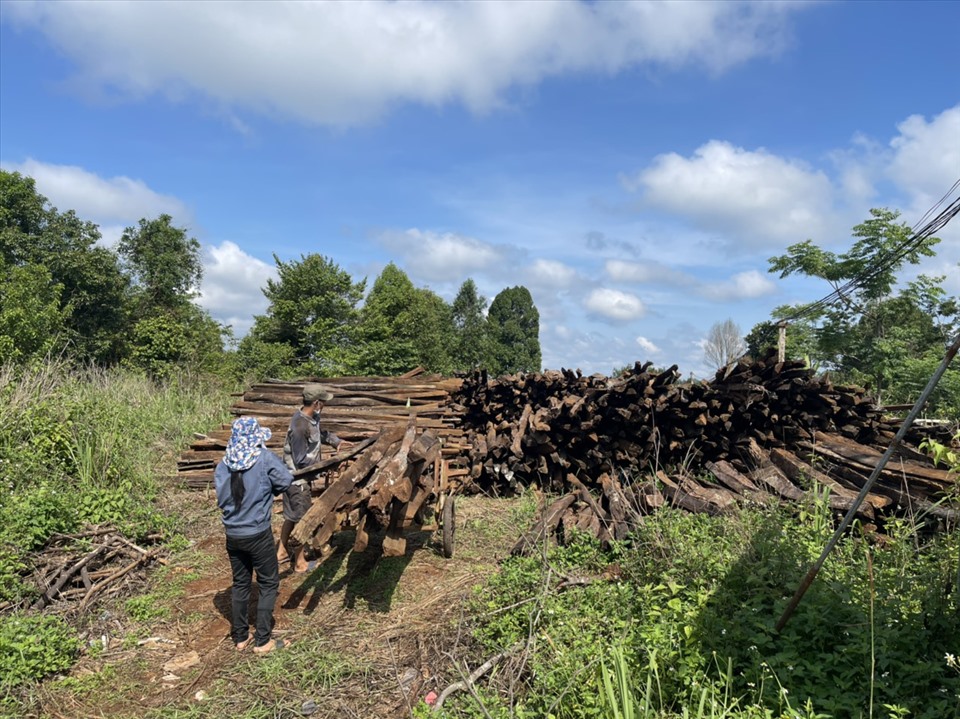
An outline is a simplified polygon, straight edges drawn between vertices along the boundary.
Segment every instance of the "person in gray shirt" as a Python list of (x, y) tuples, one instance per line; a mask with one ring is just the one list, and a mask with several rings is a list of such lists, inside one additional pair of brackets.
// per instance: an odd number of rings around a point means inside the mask
[[(338, 447), (341, 441), (334, 433), (323, 430), (320, 426), (320, 414), (325, 404), (333, 396), (320, 384), (307, 384), (303, 391), (303, 404), (291, 419), (284, 448), (284, 462), (290, 470), (303, 469), (320, 461), (322, 444)], [(293, 529), (306, 513), (312, 504), (311, 481), (307, 479), (296, 479), (283, 496), (283, 508), (284, 522), (281, 528), (278, 550), (278, 561), (282, 563), (292, 558), (293, 570), (298, 573), (310, 572), (316, 566), (316, 562), (308, 563), (304, 556), (304, 547), (301, 543), (294, 547), (290, 547), (290, 535)]]

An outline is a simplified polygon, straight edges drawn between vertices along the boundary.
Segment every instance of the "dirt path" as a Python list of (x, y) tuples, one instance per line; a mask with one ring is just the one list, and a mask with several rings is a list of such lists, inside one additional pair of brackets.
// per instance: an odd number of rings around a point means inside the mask
[[(439, 691), (451, 680), (451, 657), (466, 640), (458, 621), (472, 588), (495, 570), (518, 536), (518, 501), (465, 496), (457, 501), (456, 549), (453, 559), (442, 558), (433, 532), (423, 531), (409, 535), (406, 556), (398, 558), (381, 557), (379, 536), (374, 535), (367, 553), (352, 553), (353, 533), (345, 530), (334, 536), (334, 552), (308, 576), (283, 571), (276, 613), (276, 635), (291, 642), (289, 648), (268, 659), (236, 653), (229, 636), (231, 574), (216, 516), (208, 514), (198, 523), (193, 549), (173, 559), (162, 581), (176, 584), (178, 575), (189, 579), (165, 601), (168, 619), (124, 626), (117, 620), (106, 651), (84, 657), (74, 669), (67, 687), (54, 683), (42, 693), (40, 717), (223, 716), (301, 716), (315, 706), (313, 717), (410, 717), (410, 707), (431, 690)], [(107, 617), (120, 610), (100, 609)], [(270, 714), (258, 714), (253, 708), (269, 709)], [(162, 585), (151, 588), (159, 596)], [(281, 516), (274, 515), (276, 530)]]

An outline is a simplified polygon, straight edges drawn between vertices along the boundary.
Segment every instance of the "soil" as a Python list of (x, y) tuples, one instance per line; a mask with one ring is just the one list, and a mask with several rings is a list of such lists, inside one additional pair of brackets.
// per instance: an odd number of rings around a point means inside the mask
[[(517, 501), (477, 497), (458, 497), (455, 553), (451, 559), (443, 558), (439, 534), (430, 527), (409, 534), (406, 555), (387, 559), (380, 553), (382, 537), (373, 533), (367, 552), (353, 553), (354, 532), (344, 529), (333, 536), (333, 552), (311, 572), (303, 576), (281, 566), (281, 586), (275, 612), (275, 636), (290, 644), (280, 651), (304, 655), (290, 681), (276, 681), (268, 667), (272, 659), (236, 651), (229, 635), (231, 573), (214, 504), (209, 493), (190, 492), (176, 498), (197, 515), (188, 525), (192, 548), (172, 557), (159, 582), (183, 586), (161, 601), (169, 613), (167, 619), (145, 623), (128, 618), (121, 602), (95, 608), (99, 620), (92, 632), (106, 650), (87, 652), (69, 673), (74, 682), (48, 682), (41, 688), (36, 716), (61, 718), (165, 716), (239, 716), (231, 707), (251, 709), (250, 690), (269, 716), (358, 717), (410, 717), (412, 707), (431, 691), (438, 692), (461, 676), (452, 659), (470, 642), (460, 620), (471, 589), (497, 569), (499, 560), (507, 555), (517, 537)], [(252, 677), (269, 679), (262, 686), (244, 689)], [(163, 586), (148, 587), (155, 596), (162, 596)], [(283, 517), (274, 513), (276, 535)], [(292, 674), (285, 663), (279, 673)]]

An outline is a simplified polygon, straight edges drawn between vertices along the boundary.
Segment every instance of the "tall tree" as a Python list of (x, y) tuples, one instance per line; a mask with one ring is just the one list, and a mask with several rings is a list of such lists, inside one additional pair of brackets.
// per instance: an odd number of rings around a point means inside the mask
[(196, 297), (203, 271), (199, 242), (195, 238), (189, 237), (185, 228), (174, 227), (171, 215), (163, 214), (154, 220), (140, 219), (138, 227), (127, 227), (118, 244), (118, 253), (134, 280), (142, 315), (154, 314), (157, 310), (178, 308)]
[(714, 324), (709, 331), (703, 345), (704, 352), (707, 362), (717, 369), (724, 367), (738, 360), (746, 352), (747, 346), (742, 336), (740, 328), (731, 318)]
[(367, 281), (354, 282), (350, 275), (329, 258), (313, 253), (286, 263), (274, 255), (279, 279), (269, 279), (263, 292), (269, 303), (266, 315), (256, 316), (250, 341), (240, 347), (255, 347), (257, 343), (282, 346), (266, 353), (274, 359), (283, 354), (282, 345), (290, 348), (293, 360), (303, 371), (323, 376), (342, 374), (349, 361), (353, 332), (358, 319), (357, 305), (363, 297)]
[(478, 368), (482, 365), (487, 354), (487, 321), (484, 313), (487, 303), (485, 298), (479, 294), (475, 282), (468, 277), (461, 286), (452, 306), (453, 322), (456, 335), (453, 352), (453, 368), (459, 371), (468, 371)]
[(59, 304), (62, 326), (59, 333), (71, 354), (81, 360), (102, 363), (116, 362), (122, 353), (127, 334), (125, 312), (128, 279), (122, 272), (115, 252), (97, 245), (101, 235), (96, 224), (79, 219), (73, 211), (60, 212), (49, 204), (47, 198), (37, 192), (34, 179), (18, 174), (0, 170), (0, 254), (5, 281), (9, 281), (15, 268), (34, 264), (48, 272), (52, 283), (60, 285)]
[(353, 366), (356, 373), (368, 375), (394, 375), (406, 372), (419, 365), (420, 357), (417, 339), (417, 308), (419, 301), (416, 290), (408, 276), (393, 263), (389, 263), (377, 278), (364, 302), (356, 338)]
[(414, 322), (417, 329), (414, 340), (418, 356), (418, 364), (430, 371), (449, 375), (453, 370), (453, 360), (452, 355), (455, 337), (452, 307), (438, 295), (427, 288), (416, 289), (417, 302), (414, 308)]
[(127, 362), (145, 370), (154, 376), (164, 378), (182, 369), (218, 371), (223, 354), (223, 340), (228, 331), (211, 318), (209, 314), (194, 303), (203, 271), (199, 241), (189, 236), (185, 228), (175, 226), (171, 215), (163, 214), (155, 219), (141, 219), (136, 227), (127, 227), (118, 244), (118, 252), (133, 280), (132, 307), (133, 324)]
[[(770, 259), (770, 270), (786, 277), (794, 273), (824, 279), (840, 297), (836, 303), (807, 315), (816, 325), (817, 358), (845, 379), (868, 385), (880, 399), (887, 390), (895, 389), (897, 369), (909, 358), (923, 355), (933, 345), (943, 350), (945, 329), (953, 325), (948, 318), (938, 324), (937, 317), (949, 318), (951, 310), (955, 315), (957, 304), (955, 298), (947, 298), (940, 285), (944, 278), (921, 277), (897, 292), (897, 273), (906, 264), (917, 264), (925, 257), (935, 256), (936, 236), (910, 243), (913, 234), (910, 226), (896, 221), (900, 213), (886, 209), (872, 209), (870, 218), (852, 229), (856, 240), (848, 252), (837, 254), (823, 250), (809, 240), (789, 247), (786, 254)], [(853, 280), (857, 281), (852, 290), (844, 291), (845, 286)]]
[(522, 286), (502, 290), (491, 303), (488, 316), (489, 339), (487, 368), (495, 375), (518, 372), (541, 371), (541, 351), (539, 339), (539, 314), (528, 289)]

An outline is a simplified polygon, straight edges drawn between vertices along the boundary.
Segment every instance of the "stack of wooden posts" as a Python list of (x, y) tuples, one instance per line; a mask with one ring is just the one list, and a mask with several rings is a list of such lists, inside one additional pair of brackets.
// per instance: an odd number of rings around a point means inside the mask
[[(338, 453), (296, 475), (326, 474), (327, 486), (295, 532), (295, 538), (323, 551), (333, 533), (345, 525), (357, 528), (356, 548), (365, 548), (371, 527), (386, 527), (385, 554), (404, 552), (403, 530), (419, 523), (429, 500), (453, 491), (512, 494), (531, 484), (561, 496), (546, 509), (537, 526), (519, 541), (516, 551), (527, 551), (548, 534), (563, 536), (573, 527), (592, 532), (602, 540), (621, 539), (640, 517), (668, 503), (694, 512), (723, 513), (746, 503), (813, 502), (829, 488), (829, 505), (838, 515), (847, 512), (898, 428), (898, 420), (886, 419), (861, 388), (838, 386), (795, 361), (779, 362), (774, 352), (757, 360), (743, 360), (719, 371), (711, 382), (681, 382), (676, 365), (660, 372), (640, 362), (616, 379), (566, 370), (491, 378), (479, 371), (463, 380), (411, 375), (395, 378), (342, 378), (321, 380), (334, 395), (323, 411), (323, 426), (347, 440)], [(960, 519), (955, 477), (935, 467), (908, 442), (902, 445), (857, 512), (862, 522), (880, 526), (888, 514), (914, 513), (942, 520)], [(233, 413), (252, 415), (274, 431), (269, 448), (280, 453), (290, 415), (299, 407), (303, 383), (268, 383), (252, 386), (233, 407)], [(193, 487), (208, 487), (230, 433), (227, 425), (195, 442), (179, 461), (180, 477)]]
[(356, 529), (354, 551), (362, 551), (367, 547), (370, 529), (383, 528), (387, 530), (383, 543), (384, 556), (403, 556), (406, 548), (405, 530), (424, 523), (422, 512), (435, 490), (443, 492), (447, 481), (447, 463), (441, 458), (439, 438), (433, 430), (418, 431), (416, 418), (411, 418), (406, 428), (395, 426), (383, 429), (377, 436), (366, 441), (370, 446), (326, 488), (294, 529), (293, 538), (303, 544), (311, 543), (322, 555), (334, 533), (346, 525)]
[[(597, 481), (582, 481), (572, 473), (565, 478), (570, 490), (546, 507), (536, 525), (519, 539), (513, 550), (517, 555), (535, 551), (548, 536), (562, 542), (573, 530), (589, 532), (603, 542), (623, 539), (642, 517), (664, 506), (674, 506), (694, 513), (723, 514), (742, 506), (773, 504), (779, 502), (810, 505), (825, 499), (836, 518), (848, 513), (883, 453), (836, 434), (824, 434), (815, 442), (802, 442), (797, 454), (782, 448), (763, 449), (751, 438), (744, 447), (750, 469), (743, 469), (744, 462), (707, 461), (701, 471), (688, 468), (661, 469), (640, 478), (624, 471), (617, 475), (602, 473)], [(957, 477), (916, 458), (910, 458), (906, 448), (881, 473), (854, 515), (870, 530), (881, 528), (884, 519), (890, 515), (924, 517), (932, 521), (945, 520), (955, 527), (960, 518), (956, 492)]]
[(707, 462), (742, 461), (751, 440), (766, 448), (792, 448), (830, 432), (870, 446), (894, 435), (861, 388), (835, 386), (826, 378), (817, 378), (799, 362), (777, 362), (775, 354), (757, 361), (741, 361), (717, 373), (714, 381), (680, 383), (676, 366), (660, 372), (650, 372), (650, 363), (637, 365), (619, 378), (587, 377), (568, 371), (512, 376), (487, 381), (479, 372), (468, 378), (453, 398), (462, 411), (473, 481), (486, 491), (510, 493), (520, 485), (535, 482), (561, 491), (570, 472), (584, 478), (614, 475), (624, 469), (679, 465), (702, 466)]
[[(458, 418), (448, 406), (449, 394), (459, 387), (460, 380), (424, 375), (417, 370), (400, 377), (350, 377), (310, 380), (324, 385), (334, 396), (326, 403), (322, 416), (322, 427), (345, 440), (339, 453), (307, 474), (316, 474), (357, 458), (356, 445), (390, 427), (405, 427), (413, 416), (419, 429), (432, 431), (443, 444), (443, 456), (448, 458), (462, 455), (462, 432), (457, 426)], [(304, 382), (268, 382), (254, 385), (244, 392), (231, 407), (232, 414), (252, 416), (273, 432), (267, 447), (281, 456), (290, 418), (301, 405)], [(222, 458), (230, 433), (230, 425), (224, 425), (197, 438), (179, 459), (177, 478), (191, 488), (200, 489), (212, 486), (213, 469)]]
[[(490, 380), (478, 373), (468, 378), (453, 398), (463, 414), (471, 480), (484, 492), (510, 494), (523, 485), (535, 484), (562, 496), (545, 510), (536, 527), (518, 542), (516, 552), (527, 551), (547, 533), (562, 539), (571, 528), (588, 531), (605, 540), (622, 538), (640, 517), (668, 503), (693, 512), (723, 513), (745, 503), (812, 502), (828, 488), (828, 503), (838, 516), (847, 512), (897, 431), (898, 420), (887, 420), (861, 388), (836, 386), (826, 377), (817, 377), (800, 362), (779, 362), (773, 352), (757, 361), (744, 360), (719, 371), (711, 382), (680, 382), (676, 366), (657, 372), (639, 363), (619, 378), (589, 377), (569, 371), (511, 376)], [(887, 515), (908, 513), (949, 520), (960, 518), (956, 495), (957, 477), (937, 468), (908, 443), (903, 444), (856, 513), (863, 522), (877, 526)]]

